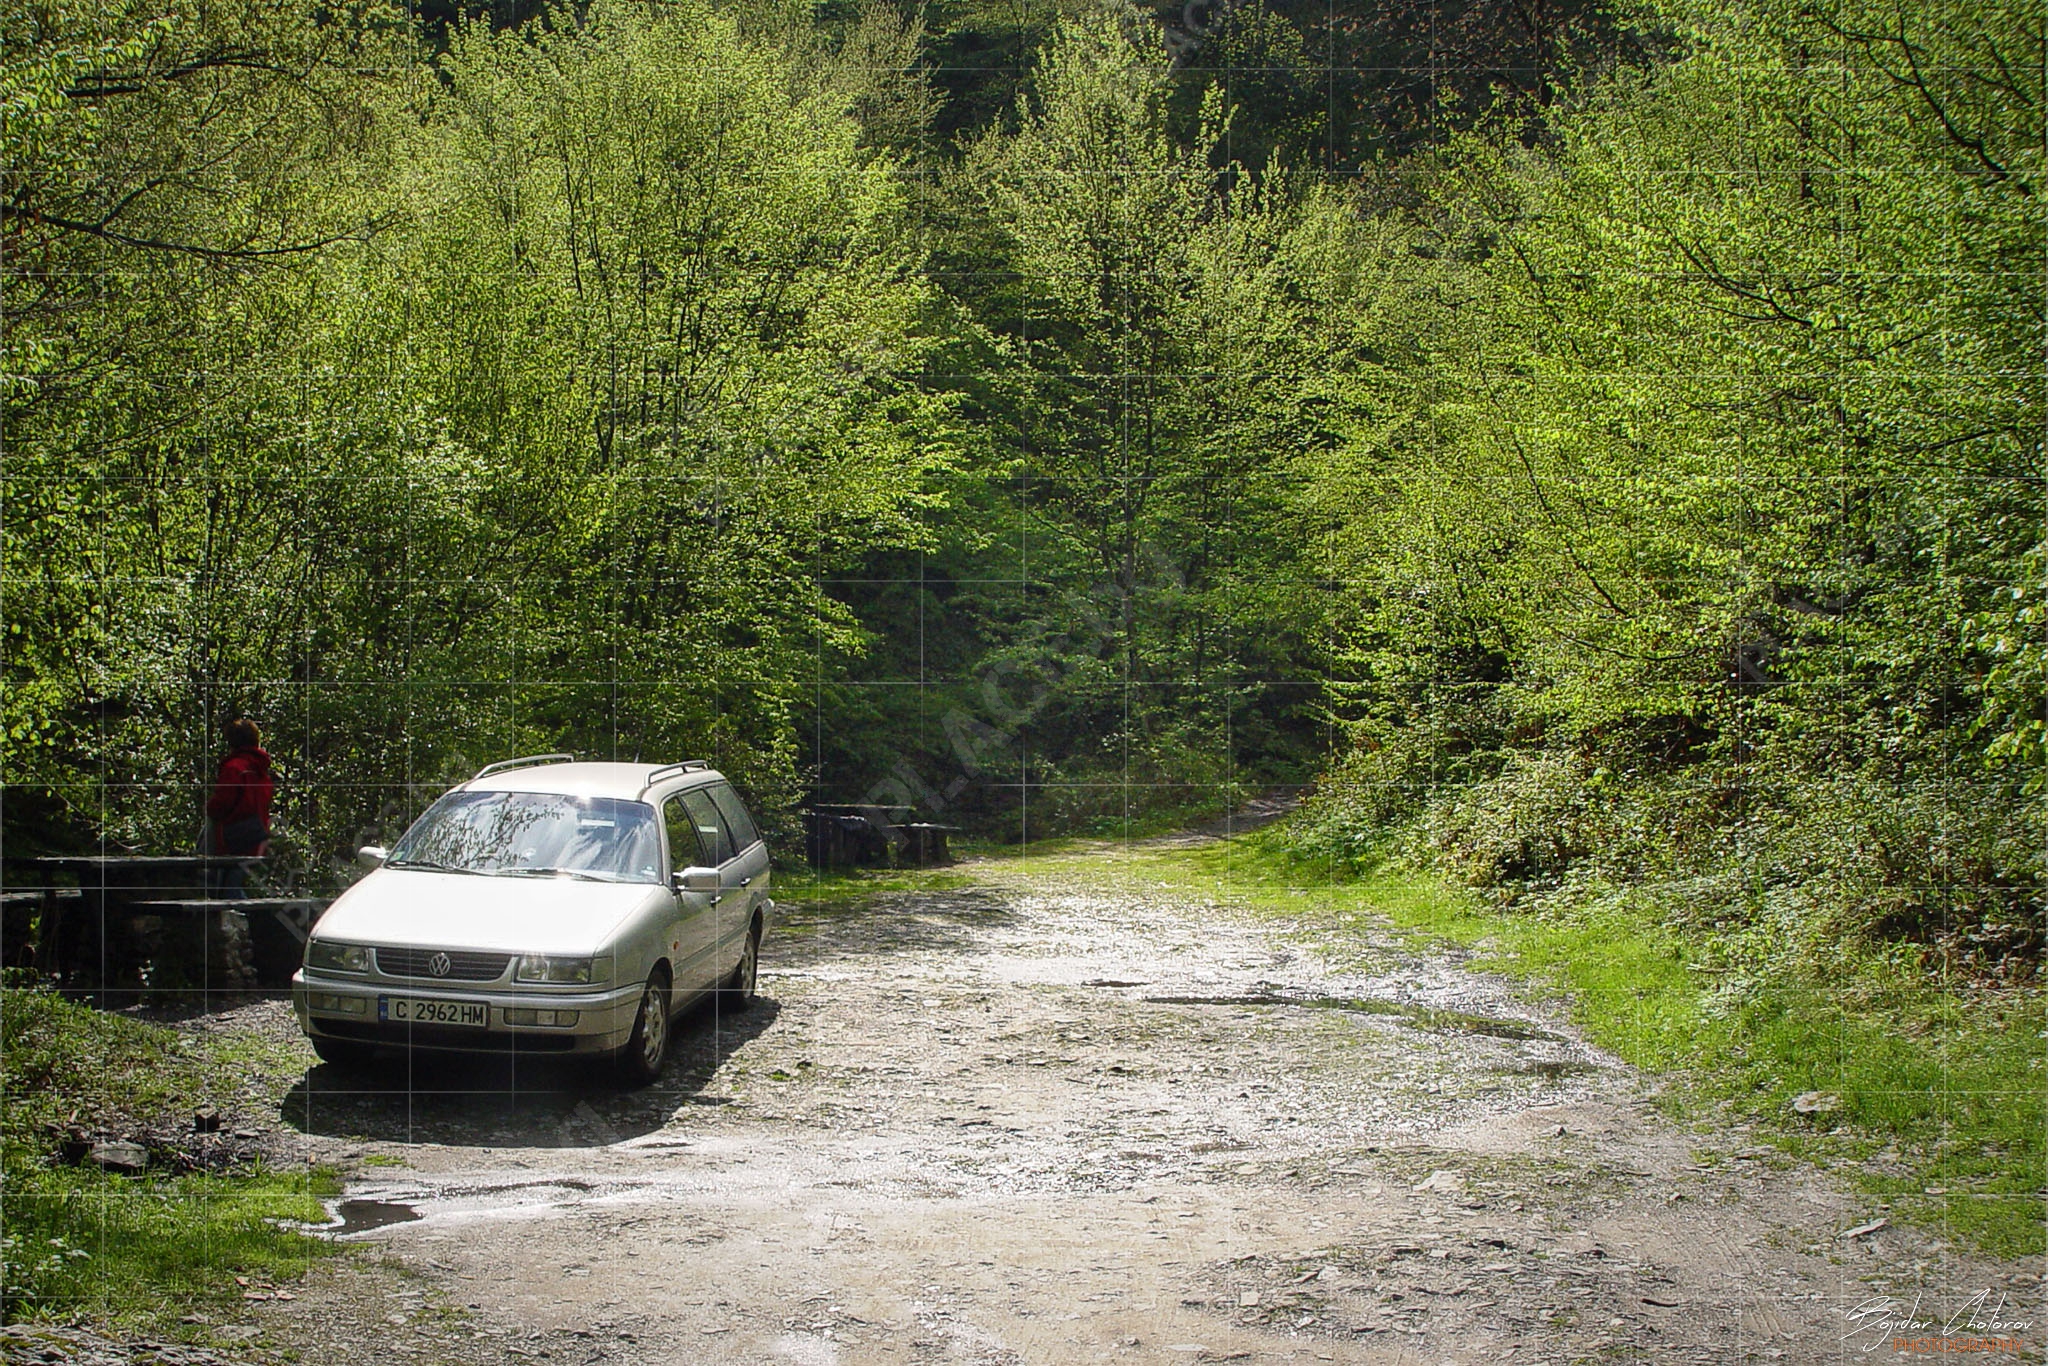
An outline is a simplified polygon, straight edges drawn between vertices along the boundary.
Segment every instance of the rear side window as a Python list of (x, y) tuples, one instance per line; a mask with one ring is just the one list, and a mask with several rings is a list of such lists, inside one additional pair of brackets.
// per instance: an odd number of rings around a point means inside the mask
[(720, 784), (710, 789), (710, 794), (723, 817), (736, 851), (745, 851), (760, 839), (759, 833), (736, 793), (728, 785)]
[(702, 861), (695, 824), (679, 797), (671, 797), (662, 805), (672, 866), (671, 873), (679, 872)]
[(697, 834), (701, 854), (706, 865), (716, 867), (735, 856), (732, 841), (717, 807), (702, 788), (681, 794), (681, 799)]

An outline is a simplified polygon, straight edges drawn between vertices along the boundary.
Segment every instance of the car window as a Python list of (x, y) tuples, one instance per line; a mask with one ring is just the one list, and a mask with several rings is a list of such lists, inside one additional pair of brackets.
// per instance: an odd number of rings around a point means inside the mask
[(723, 816), (736, 851), (745, 851), (760, 839), (759, 832), (737, 795), (729, 785), (721, 784), (710, 789), (710, 795)]
[(701, 854), (695, 823), (679, 797), (671, 797), (662, 805), (671, 863), (671, 874), (701, 863)]
[(653, 810), (644, 803), (611, 798), (495, 791), (461, 791), (444, 796), (417, 821), (390, 851), (387, 866), (494, 875), (577, 876), (603, 880), (658, 881), (659, 874)]
[(716, 867), (731, 859), (734, 855), (731, 839), (720, 812), (702, 788), (681, 794), (681, 799), (695, 828), (704, 865)]

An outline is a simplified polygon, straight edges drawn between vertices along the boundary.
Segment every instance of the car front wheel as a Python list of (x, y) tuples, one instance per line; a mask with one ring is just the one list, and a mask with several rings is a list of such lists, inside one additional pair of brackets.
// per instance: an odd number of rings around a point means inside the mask
[(665, 1062), (670, 1038), (669, 985), (666, 976), (658, 971), (646, 982), (630, 1039), (617, 1060), (624, 1081), (633, 1086), (647, 1085), (657, 1079)]

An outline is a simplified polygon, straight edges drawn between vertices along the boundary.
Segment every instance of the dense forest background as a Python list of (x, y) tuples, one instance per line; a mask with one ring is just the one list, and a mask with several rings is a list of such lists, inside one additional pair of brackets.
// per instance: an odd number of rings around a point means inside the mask
[(1010, 840), (1209, 811), (1273, 786), (1309, 787), (1287, 840), (1333, 874), (1394, 857), (1431, 865), (1510, 904), (1635, 897), (1758, 957), (1814, 960), (1849, 936), (1975, 973), (2031, 973), (2044, 942), (2044, 13), (2020, 0), (1686, 0), (1184, 5), (592, 0), (588, 5), (15, 0), (0, 75), (4, 276), (4, 838), (9, 853), (91, 842), (190, 848), (223, 719), (258, 716), (283, 774), (280, 837), (314, 879), (483, 762), (530, 751), (713, 760), (776, 814), (813, 799), (914, 805), (923, 816)]

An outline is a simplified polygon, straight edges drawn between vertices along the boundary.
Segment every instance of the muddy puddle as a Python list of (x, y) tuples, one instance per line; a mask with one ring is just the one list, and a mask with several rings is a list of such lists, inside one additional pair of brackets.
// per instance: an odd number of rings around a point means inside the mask
[(416, 1221), (421, 1217), (414, 1205), (402, 1201), (355, 1198), (336, 1201), (331, 1204), (332, 1223), (310, 1230), (326, 1237), (338, 1239), (402, 1223)]
[(554, 1177), (523, 1181), (448, 1182), (400, 1187), (359, 1186), (347, 1197), (326, 1202), (331, 1221), (306, 1230), (337, 1241), (422, 1221), (439, 1223), (500, 1216), (540, 1216), (593, 1201), (640, 1197), (647, 1182), (631, 1181), (596, 1182), (574, 1177)]

